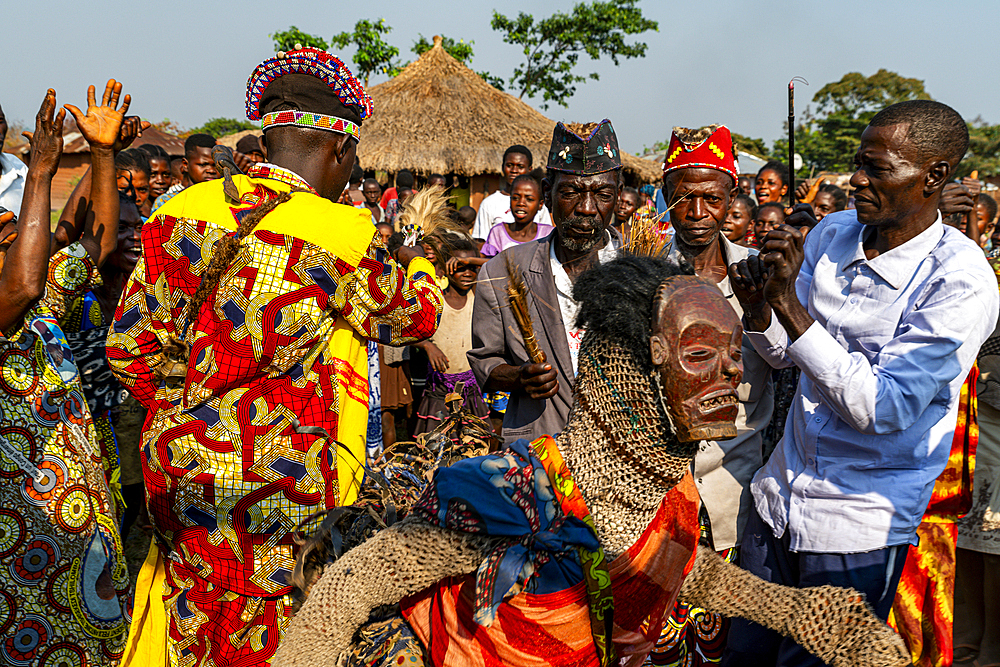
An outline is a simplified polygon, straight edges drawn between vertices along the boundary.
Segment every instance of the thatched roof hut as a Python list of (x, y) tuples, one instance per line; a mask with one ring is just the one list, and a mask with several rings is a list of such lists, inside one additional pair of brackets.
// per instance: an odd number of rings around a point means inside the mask
[[(374, 114), (363, 126), (358, 155), (364, 168), (388, 172), (406, 169), (418, 174), (451, 173), (468, 176), (499, 173), (504, 150), (513, 143), (525, 144), (534, 154), (536, 166), (544, 166), (555, 123), (521, 100), (491, 86), (473, 71), (449, 55), (442, 47), (440, 37), (434, 37), (434, 46), (394, 78), (372, 87), (369, 92), (374, 102)], [(622, 152), (623, 166), (629, 179), (642, 183), (656, 182), (661, 176), (660, 165)]]

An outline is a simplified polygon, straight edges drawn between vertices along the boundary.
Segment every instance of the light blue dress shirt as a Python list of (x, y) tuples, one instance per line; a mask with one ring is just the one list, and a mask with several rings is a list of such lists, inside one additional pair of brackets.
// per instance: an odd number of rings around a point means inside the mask
[(792, 551), (855, 553), (915, 542), (915, 531), (928, 504), (935, 480), (946, 466), (956, 422), (960, 390), (981, 346), (997, 324), (1000, 296), (995, 275), (979, 247), (957, 230), (937, 222), (910, 241), (868, 261), (862, 245), (866, 229), (852, 210), (829, 215), (807, 235), (804, 260), (796, 284), (797, 295), (816, 322), (792, 343), (774, 315), (766, 332), (746, 332), (753, 345), (774, 368), (796, 365), (803, 371), (782, 439), (766, 465), (755, 475), (751, 488), (758, 513), (779, 538), (789, 531)]

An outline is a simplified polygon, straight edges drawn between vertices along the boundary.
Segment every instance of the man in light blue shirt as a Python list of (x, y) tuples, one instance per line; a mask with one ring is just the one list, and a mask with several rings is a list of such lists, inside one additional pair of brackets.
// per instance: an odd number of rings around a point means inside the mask
[[(800, 204), (782, 227), (769, 233), (760, 256), (730, 266), (732, 286), (743, 307), (747, 335), (760, 354), (775, 368), (796, 364), (802, 373), (782, 441), (751, 485), (755, 508), (743, 542), (743, 566), (770, 581), (798, 587), (832, 584), (860, 590), (882, 619), (889, 614), (904, 559), (938, 476), (946, 465), (956, 421), (960, 389), (982, 344), (996, 325), (1000, 301), (995, 276), (977, 245), (956, 230), (942, 225), (938, 209), (941, 192), (968, 147), (968, 134), (963, 118), (947, 105), (923, 100), (892, 105), (875, 116), (862, 135), (852, 178), (857, 209), (831, 214), (817, 224), (808, 206)], [(727, 665), (819, 665), (805, 650), (756, 626), (733, 624)], [(796, 226), (813, 227), (806, 242)]]

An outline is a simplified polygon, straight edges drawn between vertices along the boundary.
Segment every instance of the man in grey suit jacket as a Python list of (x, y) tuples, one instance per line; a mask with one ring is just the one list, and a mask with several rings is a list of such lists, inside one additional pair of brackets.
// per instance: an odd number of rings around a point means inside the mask
[[(616, 257), (621, 244), (619, 236), (609, 227), (621, 187), (621, 164), (617, 140), (610, 122), (606, 120), (585, 127), (583, 137), (560, 123), (555, 128), (547, 165), (547, 177), (542, 185), (556, 230), (546, 238), (511, 247), (484, 265), (480, 272), (473, 316), (473, 348), (467, 355), (478, 382), (485, 390), (511, 392), (502, 428), (505, 442), (558, 434), (565, 426), (572, 400), (572, 387), (581, 332), (575, 328), (576, 303), (572, 299), (572, 284), (576, 277), (598, 262), (602, 263)], [(528, 287), (528, 306), (538, 344), (545, 355), (545, 363), (532, 363), (508, 304), (506, 294), (508, 259)]]

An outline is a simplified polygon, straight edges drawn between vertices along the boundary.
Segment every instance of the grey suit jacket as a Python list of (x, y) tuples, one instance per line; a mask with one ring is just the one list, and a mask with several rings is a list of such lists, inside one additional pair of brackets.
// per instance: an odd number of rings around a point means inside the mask
[(523, 276), (528, 290), (528, 305), (538, 343), (547, 360), (557, 372), (559, 385), (557, 395), (542, 401), (530, 399), (524, 392), (511, 392), (503, 424), (504, 442), (511, 443), (520, 438), (531, 440), (546, 434), (554, 436), (565, 427), (572, 400), (574, 373), (550, 263), (550, 249), (554, 233), (544, 238), (508, 248), (483, 266), (479, 274), (473, 313), (472, 349), (467, 356), (478, 382), (483, 386), (493, 369), (502, 364), (518, 366), (529, 362), (522, 336), (508, 305), (505, 291), (507, 280), (505, 257), (509, 257)]

